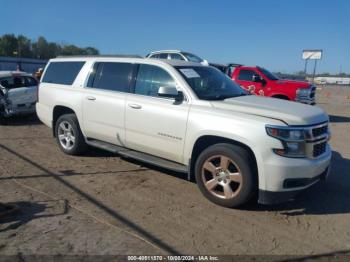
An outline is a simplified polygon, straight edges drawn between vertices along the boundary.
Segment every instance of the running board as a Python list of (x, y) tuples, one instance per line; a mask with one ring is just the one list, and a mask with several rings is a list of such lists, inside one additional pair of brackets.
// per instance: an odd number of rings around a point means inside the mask
[(86, 142), (88, 145), (102, 149), (110, 152), (115, 153), (127, 158), (131, 158), (140, 161), (153, 165), (181, 173), (188, 173), (188, 167), (184, 165), (171, 161), (142, 152), (136, 151), (112, 144), (98, 140), (92, 139), (87, 139)]

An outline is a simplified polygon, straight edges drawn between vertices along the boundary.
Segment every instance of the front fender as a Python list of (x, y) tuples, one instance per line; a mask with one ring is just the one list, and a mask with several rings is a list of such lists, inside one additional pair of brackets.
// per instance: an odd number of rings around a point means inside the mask
[[(207, 114), (203, 116), (203, 114), (191, 113), (189, 117), (189, 126), (187, 132), (184, 151), (184, 163), (188, 164), (191, 158), (195, 143), (200, 138), (204, 136), (213, 136), (226, 139), (240, 143), (248, 147), (253, 153), (257, 162), (257, 166), (259, 175), (259, 188), (265, 188), (265, 178), (264, 174), (268, 172), (264, 170), (264, 160), (270, 157), (272, 153), (272, 148), (284, 148), (280, 141), (267, 135), (265, 127), (267, 123), (265, 118), (253, 117), (246, 115), (243, 116), (238, 114), (234, 117), (226, 117), (213, 114)], [(276, 125), (281, 125), (281, 121), (270, 119), (269, 124), (273, 123)]]

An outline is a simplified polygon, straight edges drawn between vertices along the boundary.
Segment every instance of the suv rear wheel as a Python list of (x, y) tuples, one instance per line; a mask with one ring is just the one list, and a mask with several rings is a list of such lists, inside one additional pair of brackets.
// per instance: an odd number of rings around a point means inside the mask
[(195, 165), (195, 176), (199, 188), (205, 197), (216, 204), (227, 207), (237, 207), (246, 203), (253, 197), (257, 187), (257, 178), (255, 169), (251, 162), (251, 158), (247, 150), (238, 146), (227, 144), (216, 144), (205, 149), (199, 156)]
[(56, 122), (55, 129), (55, 133), (57, 142), (61, 150), (65, 153), (71, 155), (77, 155), (81, 154), (86, 151), (87, 147), (84, 137), (80, 129), (79, 123), (77, 118), (75, 114), (67, 114), (60, 116)]

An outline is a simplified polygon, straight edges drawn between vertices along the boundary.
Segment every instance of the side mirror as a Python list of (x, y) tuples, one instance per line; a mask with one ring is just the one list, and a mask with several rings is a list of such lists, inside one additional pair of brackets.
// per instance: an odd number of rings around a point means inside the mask
[(261, 77), (260, 76), (255, 74), (255, 75), (252, 76), (252, 81), (255, 82), (261, 82)]
[(209, 66), (209, 62), (205, 59), (201, 62), (202, 65)]
[(263, 84), (261, 85), (264, 86), (266, 85), (266, 80), (261, 77), (259, 76), (261, 75), (253, 75), (252, 77), (252, 81), (255, 82)]
[(172, 87), (166, 87), (160, 86), (158, 90), (158, 96), (161, 97), (171, 98), (175, 99), (176, 102), (182, 101), (184, 97), (182, 92), (177, 90), (176, 88)]

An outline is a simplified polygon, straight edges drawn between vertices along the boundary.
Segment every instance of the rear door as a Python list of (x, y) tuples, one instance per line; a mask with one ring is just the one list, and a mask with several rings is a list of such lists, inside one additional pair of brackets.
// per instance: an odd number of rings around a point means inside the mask
[(127, 93), (129, 92), (130, 84), (134, 68), (134, 65), (130, 63), (114, 62), (96, 62), (94, 66), (92, 73), (90, 74), (87, 86), (84, 91), (83, 104), (83, 123), (85, 136), (115, 144), (124, 146), (125, 136), (125, 106)]

